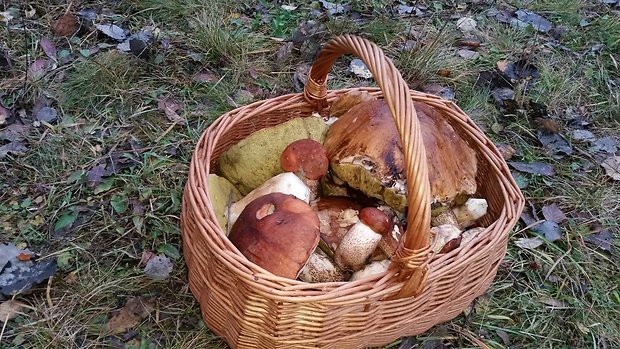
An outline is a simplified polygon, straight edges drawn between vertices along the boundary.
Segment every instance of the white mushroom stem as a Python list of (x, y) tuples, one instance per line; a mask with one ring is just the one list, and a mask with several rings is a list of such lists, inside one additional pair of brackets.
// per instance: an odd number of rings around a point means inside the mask
[(387, 271), (390, 264), (390, 259), (386, 259), (381, 261), (377, 261), (369, 264), (363, 269), (354, 273), (349, 281), (354, 281), (369, 277), (373, 275), (379, 274)]
[(311, 255), (307, 263), (301, 271), (299, 278), (303, 281), (311, 283), (332, 282), (346, 281), (348, 275), (334, 264), (328, 257), (321, 253), (315, 251)]
[(375, 232), (360, 220), (351, 227), (338, 246), (335, 252), (335, 261), (338, 266), (344, 269), (352, 269), (355, 271), (362, 269), (369, 257), (376, 248), (381, 240), (382, 235)]
[(482, 232), (487, 228), (481, 227), (477, 227), (468, 230), (464, 232), (463, 233), (462, 235), (461, 246), (464, 246), (468, 244), (473, 240)]
[(251, 202), (257, 198), (270, 193), (278, 192), (286, 194), (293, 195), (299, 199), (309, 203), (311, 194), (311, 190), (292, 172), (285, 172), (271, 178), (258, 187), (253, 190), (240, 200), (231, 205), (227, 215), (229, 221), (228, 226), (231, 228), (245, 207)]
[(474, 224), (476, 220), (477, 220), (483, 216), (487, 213), (488, 205), (487, 201), (484, 199), (470, 198), (461, 206), (456, 207), (452, 209), (461, 228), (466, 228)]

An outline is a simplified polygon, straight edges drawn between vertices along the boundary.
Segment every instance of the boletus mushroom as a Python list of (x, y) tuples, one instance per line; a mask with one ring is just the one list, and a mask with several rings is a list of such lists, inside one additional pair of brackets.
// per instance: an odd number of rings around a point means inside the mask
[(371, 255), (376, 249), (384, 235), (392, 231), (392, 224), (389, 218), (385, 213), (378, 209), (373, 207), (366, 207), (359, 211), (359, 220), (351, 227), (338, 246), (334, 255), (334, 259), (337, 265), (344, 269), (351, 269), (355, 271), (362, 269)]
[(329, 162), (326, 151), (322, 144), (312, 139), (300, 139), (289, 144), (282, 153), (280, 159), (281, 168), (285, 171), (295, 173), (311, 190), (312, 195), (310, 199), (312, 201), (318, 195), (319, 179), (323, 177), (327, 173), (329, 166)]
[(257, 198), (267, 194), (276, 192), (293, 195), (309, 204), (311, 196), (311, 189), (299, 178), (294, 174), (290, 172), (284, 172), (268, 180), (260, 186), (251, 191), (251, 192), (240, 200), (232, 204), (227, 213), (228, 214), (229, 226), (232, 226), (236, 221), (241, 213), (248, 204)]
[(319, 241), (319, 220), (316, 214), (308, 204), (294, 196), (276, 192), (262, 196), (254, 200), (247, 205), (231, 228), (229, 239), (247, 259), (275, 275), (292, 279), (296, 279), (317, 246)]
[[(351, 187), (360, 190), (368, 196), (380, 199), (399, 212), (405, 212), (407, 204), (406, 177), (401, 140), (391, 113), (385, 101), (381, 100), (363, 102), (354, 106), (341, 116), (328, 130), (324, 145), (328, 153), (331, 171)], [(421, 125), (422, 135), (426, 151), (433, 208), (445, 206), (450, 207), (456, 202), (461, 204), (469, 196), (476, 192), (477, 161), (475, 152), (460, 136), (438, 111), (422, 103), (415, 102), (414, 106)]]

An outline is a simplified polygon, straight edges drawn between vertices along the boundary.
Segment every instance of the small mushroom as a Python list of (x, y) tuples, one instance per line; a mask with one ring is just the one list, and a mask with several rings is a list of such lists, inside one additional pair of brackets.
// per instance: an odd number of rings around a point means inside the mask
[(448, 209), (447, 209), (435, 216), (431, 216), (431, 227), (435, 227), (448, 224), (457, 226), (460, 224), (459, 223), (455, 214), (452, 210)]
[(242, 199), (232, 204), (228, 213), (228, 218), (229, 222), (228, 226), (232, 226), (236, 221), (241, 213), (248, 204), (257, 198), (267, 194), (276, 192), (293, 195), (299, 199), (309, 203), (311, 194), (310, 188), (305, 184), (294, 174), (290, 172), (285, 172), (273, 177), (252, 191)]
[(329, 166), (329, 162), (326, 151), (322, 144), (312, 139), (300, 139), (288, 145), (281, 154), (280, 161), (281, 166), (284, 171), (292, 172), (298, 175), (303, 182), (311, 188), (312, 194), (311, 201), (317, 196), (319, 185), (319, 180), (327, 173)]
[(362, 269), (354, 273), (349, 281), (354, 281), (358, 280), (374, 275), (382, 273), (388, 270), (390, 263), (390, 259), (383, 259), (385, 260), (377, 261), (373, 262), (367, 265)]
[(311, 283), (332, 282), (346, 281), (349, 275), (333, 263), (332, 260), (321, 251), (319, 250), (313, 252), (309, 258), (307, 263), (300, 273), (299, 278), (303, 281)]
[(487, 228), (483, 227), (477, 227), (475, 228), (469, 229), (462, 233), (461, 237), (462, 237), (461, 241), (461, 245), (464, 246), (471, 242), (474, 239), (482, 232)]
[(359, 221), (354, 224), (344, 237), (338, 246), (335, 252), (335, 261), (338, 266), (344, 269), (351, 269), (355, 271), (362, 269), (369, 257), (377, 247), (383, 236), (392, 230), (392, 224), (388, 216), (377, 208), (371, 207), (366, 207), (359, 212)]
[(430, 232), (434, 234), (434, 240), (432, 244), (432, 248), (433, 252), (441, 254), (449, 252), (459, 247), (461, 242), (461, 230), (456, 226), (448, 224), (436, 227), (432, 227)]
[(232, 226), (229, 239), (247, 259), (275, 275), (295, 280), (317, 246), (319, 241), (319, 220), (316, 214), (307, 203), (294, 196), (275, 192), (262, 196), (249, 203), (241, 213), (237, 221)]
[(474, 225), (476, 221), (487, 213), (488, 205), (487, 201), (485, 199), (475, 198), (469, 198), (463, 205), (455, 207), (452, 210), (454, 213), (457, 221), (462, 228), (466, 228)]
[(359, 220), (358, 215), (363, 206), (345, 197), (322, 197), (316, 203), (315, 207), (320, 223), (321, 238), (327, 246), (329, 251), (323, 251), (333, 257), (333, 253), (352, 226)]

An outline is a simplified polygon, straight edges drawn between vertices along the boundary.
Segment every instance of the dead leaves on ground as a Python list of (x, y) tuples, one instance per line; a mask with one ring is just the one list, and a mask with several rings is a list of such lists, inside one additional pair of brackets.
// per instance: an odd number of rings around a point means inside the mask
[(119, 310), (114, 311), (110, 317), (107, 325), (107, 329), (110, 335), (115, 335), (123, 333), (135, 327), (143, 320), (149, 316), (154, 309), (154, 301), (145, 297), (130, 297), (125, 304), (124, 307)]

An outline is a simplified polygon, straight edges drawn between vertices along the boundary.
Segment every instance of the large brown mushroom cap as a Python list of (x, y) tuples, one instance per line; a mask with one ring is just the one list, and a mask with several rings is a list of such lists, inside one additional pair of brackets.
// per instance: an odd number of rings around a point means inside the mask
[[(381, 199), (397, 211), (404, 212), (407, 205), (404, 160), (401, 141), (389, 108), (384, 100), (375, 100), (361, 103), (353, 107), (339, 118), (329, 129), (324, 144), (329, 156), (332, 171), (350, 186), (363, 191), (366, 195)], [(476, 189), (477, 158), (474, 151), (456, 132), (452, 126), (435, 110), (422, 103), (413, 103), (420, 123), (427, 157), (432, 198), (432, 203), (447, 204), (462, 196), (475, 194)]]
[(295, 279), (307, 262), (309, 257), (318, 245), (319, 239), (319, 220), (317, 215), (307, 203), (293, 196), (275, 192), (259, 197), (247, 205), (231, 229), (229, 239), (247, 259), (278, 276)]

